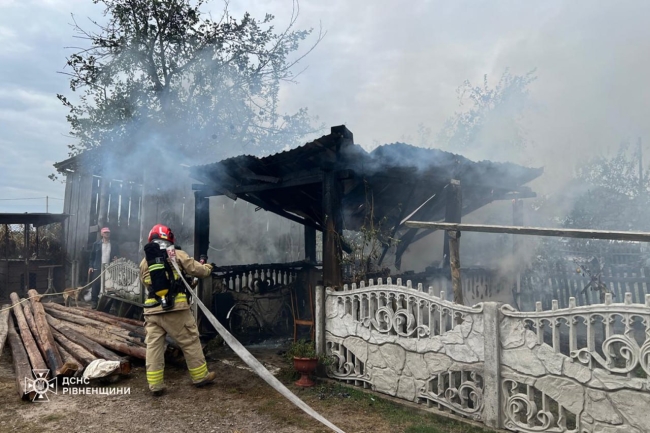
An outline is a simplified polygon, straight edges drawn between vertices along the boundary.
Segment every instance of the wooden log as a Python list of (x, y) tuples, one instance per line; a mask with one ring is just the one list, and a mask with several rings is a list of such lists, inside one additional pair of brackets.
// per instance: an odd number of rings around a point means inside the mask
[(30, 298), (32, 312), (37, 329), (35, 337), (44, 355), (45, 361), (55, 376), (68, 376), (73, 375), (75, 371), (74, 366), (65, 364), (62, 359), (55, 342), (45, 316), (45, 311), (40, 301), (40, 296), (36, 290), (30, 289), (27, 293)]
[(38, 332), (33, 315), (31, 309), (30, 305), (25, 299), (21, 299), (21, 304), (25, 318), (25, 319), (36, 342), (38, 348), (42, 356), (45, 357), (45, 353), (39, 342), (38, 336)]
[[(132, 325), (138, 327), (142, 328), (144, 326), (142, 321), (121, 317), (116, 316), (106, 313), (100, 311), (90, 310), (85, 308), (77, 307), (63, 307), (76, 312), (80, 312), (87, 317), (95, 318), (100, 321), (99, 317), (105, 318), (111, 321), (117, 321)], [(86, 314), (91, 313), (93, 317)], [(51, 303), (51, 305), (59, 305), (57, 304)]]
[(12, 354), (14, 369), (16, 380), (16, 389), (21, 399), (32, 401), (36, 395), (35, 390), (28, 391), (25, 378), (33, 379), (32, 368), (29, 361), (29, 357), (23, 342), (14, 328), (13, 324), (8, 325), (8, 339)]
[(75, 342), (100, 359), (119, 361), (121, 366), (121, 374), (128, 374), (130, 371), (130, 364), (128, 360), (101, 345), (78, 331), (73, 329), (64, 322), (55, 318), (48, 314), (46, 318), (51, 327), (57, 330), (67, 338)]
[(6, 341), (9, 329), (10, 323), (10, 315), (12, 307), (9, 303), (4, 305), (0, 306), (0, 354), (1, 356)]
[(73, 376), (77, 376), (83, 371), (84, 367), (81, 362), (68, 352), (59, 344), (57, 342), (57, 348), (65, 364), (72, 365), (74, 366), (74, 372)]
[(121, 322), (103, 317), (98, 315), (94, 315), (92, 311), (74, 311), (58, 304), (50, 303), (42, 304), (48, 312), (55, 311), (63, 315), (68, 318), (62, 320), (72, 321), (83, 325), (88, 324), (101, 327), (115, 328), (122, 331), (131, 332), (135, 335), (144, 337), (146, 335), (143, 325), (137, 326), (130, 324)]
[(63, 311), (61, 311), (54, 309), (48, 309), (47, 313), (60, 320), (62, 320), (68, 323), (90, 328), (101, 331), (101, 332), (110, 334), (143, 347), (145, 346), (144, 341), (145, 337), (144, 333), (140, 334), (133, 333), (129, 331), (119, 327), (100, 322)]
[(103, 346), (115, 351), (141, 359), (146, 359), (146, 349), (143, 345), (139, 345), (131, 341), (126, 340), (113, 334), (87, 326), (83, 326), (69, 322), (67, 322), (66, 326), (82, 334), (91, 340), (102, 345)]
[(33, 369), (46, 370), (48, 369), (47, 364), (45, 362), (27, 322), (17, 294), (14, 292), (9, 295), (13, 306), (13, 311), (24, 347), (28, 355), (30, 363)]
[(64, 349), (77, 360), (81, 362), (82, 368), (99, 358), (82, 346), (74, 342), (68, 338), (63, 334), (53, 328), (52, 331), (54, 337), (59, 347)]

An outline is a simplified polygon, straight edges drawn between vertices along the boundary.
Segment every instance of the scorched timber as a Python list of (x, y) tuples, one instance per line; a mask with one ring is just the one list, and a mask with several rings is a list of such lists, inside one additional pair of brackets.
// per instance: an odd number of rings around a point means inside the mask
[(38, 332), (36, 337), (40, 345), (43, 349), (45, 359), (51, 371), (55, 372), (55, 376), (70, 375), (74, 373), (74, 366), (64, 364), (64, 363), (58, 350), (45, 316), (45, 311), (40, 301), (40, 296), (36, 290), (30, 289), (27, 293), (30, 298), (32, 311)]
[(35, 341), (23, 312), (18, 295), (15, 292), (10, 294), (10, 298), (12, 302), (14, 315), (16, 319), (23, 345), (33, 369), (47, 370), (48, 368)]
[(66, 323), (51, 316), (52, 315), (47, 315), (46, 317), (49, 324), (66, 337), (87, 350), (98, 358), (108, 360), (119, 361), (121, 366), (121, 374), (127, 374), (130, 372), (130, 364), (126, 359), (97, 343), (89, 338), (66, 325)]
[(35, 396), (35, 391), (29, 391), (28, 393), (26, 379), (33, 379), (32, 369), (30, 365), (29, 358), (22, 341), (12, 324), (10, 324), (8, 328), (8, 339), (11, 350), (16, 378), (16, 388), (19, 395), (23, 400), (33, 400)]

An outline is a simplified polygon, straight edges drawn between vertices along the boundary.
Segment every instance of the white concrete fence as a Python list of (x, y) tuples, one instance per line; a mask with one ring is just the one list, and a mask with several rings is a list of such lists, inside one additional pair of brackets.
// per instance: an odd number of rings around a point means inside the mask
[(605, 304), (577, 307), (572, 297), (567, 309), (558, 309), (556, 300), (551, 311), (542, 311), (539, 303), (536, 312), (518, 312), (508, 305), (486, 302), (470, 307), (458, 305), (429, 293), (420, 286), (412, 288), (409, 280), (405, 287), (399, 279), (395, 285), (390, 278), (385, 282), (346, 286), (342, 292), (317, 287), (316, 331), (317, 351), (334, 356), (335, 361), (328, 373), (331, 377), (393, 396), (457, 414), (494, 427), (520, 432), (633, 433), (650, 433), (650, 295), (646, 296), (646, 304), (633, 304), (631, 296), (627, 294), (623, 303), (612, 303), (609, 295)]

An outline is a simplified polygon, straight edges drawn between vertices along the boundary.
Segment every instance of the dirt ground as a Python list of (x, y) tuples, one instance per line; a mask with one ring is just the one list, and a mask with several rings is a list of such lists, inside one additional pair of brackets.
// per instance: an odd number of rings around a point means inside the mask
[[(129, 387), (130, 395), (50, 395), (50, 401), (38, 403), (20, 401), (15, 390), (15, 380), (8, 348), (0, 357), (0, 432), (38, 432), (61, 431), (68, 433), (79, 432), (217, 432), (240, 433), (269, 432), (328, 432), (328, 429), (299, 410), (250, 371), (237, 356), (226, 347), (219, 347), (207, 352), (210, 369), (218, 374), (216, 384), (200, 389), (192, 387), (187, 372), (182, 365), (167, 365), (165, 375), (167, 393), (160, 397), (152, 397), (147, 390), (144, 363), (135, 364), (131, 374), (112, 384), (99, 384), (95, 386)], [(274, 350), (250, 350), (283, 382), (314, 409), (346, 432), (391, 433), (395, 432), (422, 433), (477, 433), (488, 431), (425, 412), (402, 406), (352, 387), (321, 380), (315, 388), (302, 389), (293, 385), (289, 364)]]

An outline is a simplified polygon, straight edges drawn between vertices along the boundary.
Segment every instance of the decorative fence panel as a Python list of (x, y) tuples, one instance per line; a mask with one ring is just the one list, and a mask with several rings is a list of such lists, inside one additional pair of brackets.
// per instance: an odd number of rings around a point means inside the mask
[(104, 266), (104, 272), (101, 279), (101, 287), (102, 293), (110, 294), (126, 300), (140, 303), (144, 303), (142, 285), (140, 279), (140, 272), (139, 267), (135, 262), (121, 258)]
[(519, 432), (636, 433), (650, 432), (650, 296), (646, 296), (645, 304), (634, 304), (632, 294), (625, 294), (622, 302), (614, 304), (608, 295), (605, 304), (578, 307), (572, 297), (567, 308), (559, 310), (557, 301), (552, 302), (551, 310), (543, 311), (539, 302), (535, 312), (518, 312), (510, 306), (488, 302), (471, 307), (457, 305), (422, 290), (421, 284), (414, 290), (409, 281), (405, 287), (398, 278), (396, 286), (389, 278), (386, 283), (344, 287), (343, 291), (325, 290), (324, 333), (324, 351), (335, 360), (328, 373), (331, 377), (434, 408), (447, 410), (491, 426)]

